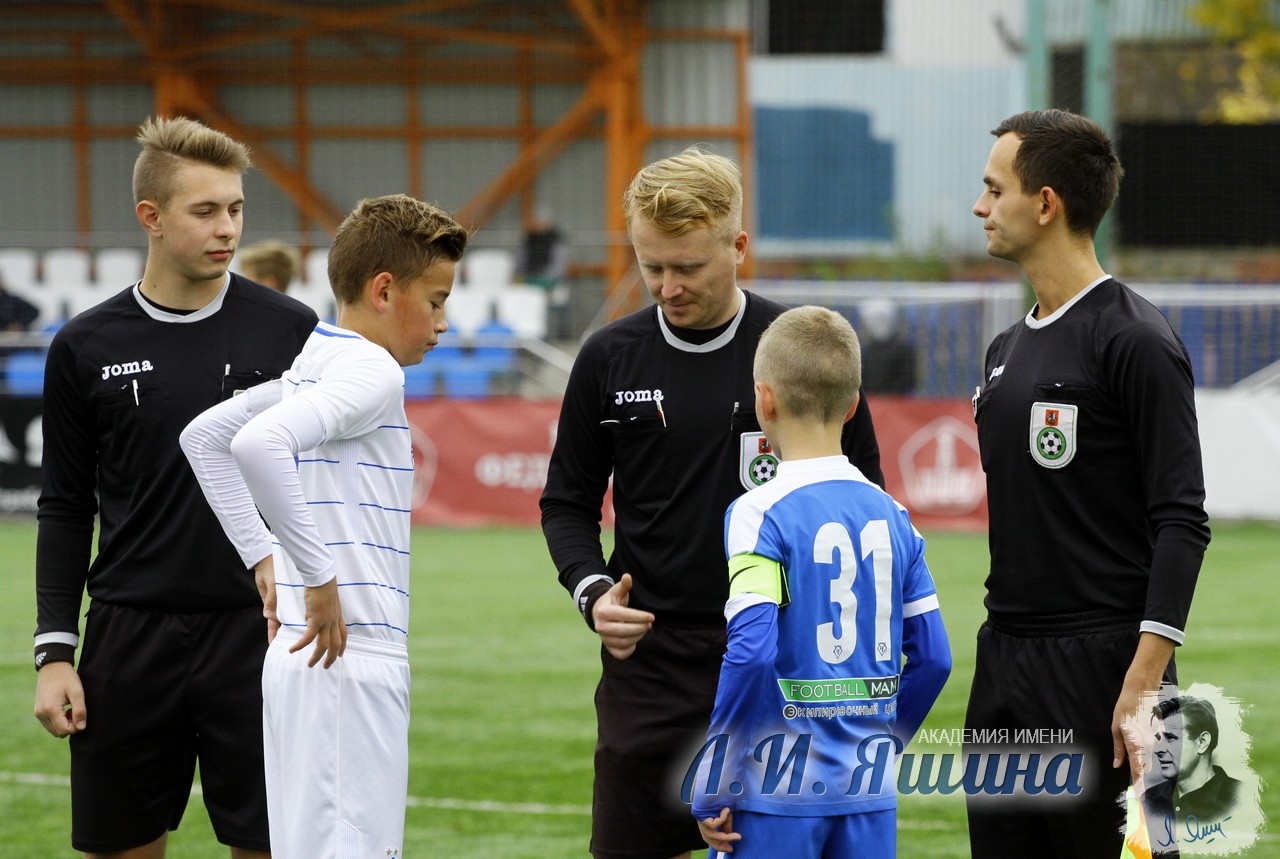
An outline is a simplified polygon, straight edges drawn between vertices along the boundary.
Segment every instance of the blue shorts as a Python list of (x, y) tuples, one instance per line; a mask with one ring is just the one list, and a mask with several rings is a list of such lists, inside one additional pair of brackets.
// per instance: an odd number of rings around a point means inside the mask
[(833, 816), (795, 817), (746, 812), (734, 812), (733, 828), (742, 835), (731, 854), (709, 850), (708, 859), (747, 859), (784, 856), (790, 859), (893, 859), (896, 855), (896, 809)]

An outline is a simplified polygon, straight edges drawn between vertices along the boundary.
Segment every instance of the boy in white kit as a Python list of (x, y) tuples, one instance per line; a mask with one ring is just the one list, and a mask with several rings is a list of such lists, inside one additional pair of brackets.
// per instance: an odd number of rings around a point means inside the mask
[(237, 551), (249, 567), (272, 555), (258, 583), (272, 639), (263, 668), (264, 738), (271, 845), (274, 859), (347, 859), (398, 854), (402, 846), (407, 785), (409, 668), (407, 659), (410, 511), (414, 463), (403, 399), (404, 367), (419, 363), (447, 328), (443, 308), (469, 235), (453, 219), (435, 207), (401, 194), (361, 201), (339, 227), (329, 254), (329, 277), (339, 307), (336, 326), (320, 322), (285, 377), (253, 388), (199, 415), (184, 431), (180, 441), (204, 492)]

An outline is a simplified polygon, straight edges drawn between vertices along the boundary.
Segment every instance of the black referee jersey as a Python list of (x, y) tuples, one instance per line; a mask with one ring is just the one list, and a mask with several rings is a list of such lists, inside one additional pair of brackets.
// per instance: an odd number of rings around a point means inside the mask
[[(318, 320), (314, 312), (298, 301), (234, 274), (222, 300), (177, 320), (137, 296), (132, 286), (70, 320), (55, 336), (49, 350), (45, 378), (43, 486), (38, 509), (37, 580), (38, 634), (76, 631), (82, 593), (87, 589), (91, 598), (142, 609), (201, 611), (251, 606), (260, 602), (254, 582), (208, 506), (178, 443), (179, 433), (193, 417), (239, 390), (278, 377), (288, 369)], [(95, 511), (100, 517), (98, 553), (89, 566)]]
[[(745, 491), (742, 470), (752, 456), (742, 448), (758, 441), (747, 434), (760, 429), (754, 414), (753, 358), (761, 333), (786, 307), (745, 291), (745, 314), (704, 343), (685, 342), (660, 320), (657, 306), (634, 313), (596, 332), (585, 342), (575, 362), (564, 397), (556, 441), (541, 502), (543, 530), (562, 585), (573, 595), (582, 581), (592, 575), (634, 576), (630, 606), (654, 612), (667, 624), (722, 627), (727, 590), (724, 548), (724, 514), (730, 502)], [(844, 429), (843, 444), (846, 455), (871, 480), (883, 485), (871, 414), (864, 400)], [(614, 553), (605, 567), (599, 540), (602, 501), (612, 474), (616, 523)]]
[(1141, 618), (1141, 628), (1181, 642), (1195, 584), (1210, 535), (1203, 505), (1205, 496), (1191, 366), (1185, 348), (1160, 311), (1124, 285), (1108, 277), (1044, 321), (1026, 317), (996, 337), (987, 351), (984, 386), (975, 398), (975, 414), (991, 514), (989, 532), (991, 563), (985, 606), (994, 614), (1024, 618), (1090, 611), (1112, 618)]

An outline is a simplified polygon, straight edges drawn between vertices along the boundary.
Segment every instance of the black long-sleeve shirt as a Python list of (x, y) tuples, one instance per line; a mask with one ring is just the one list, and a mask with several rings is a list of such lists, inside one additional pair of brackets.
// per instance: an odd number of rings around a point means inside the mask
[[(751, 484), (742, 482), (756, 451), (742, 449), (758, 442), (745, 434), (760, 430), (754, 414), (753, 358), (761, 333), (787, 307), (746, 292), (743, 316), (707, 343), (695, 344), (678, 338), (660, 319), (656, 306), (627, 316), (593, 334), (581, 348), (567, 386), (541, 506), (543, 530), (562, 585), (579, 600), (583, 586), (601, 575), (616, 581), (625, 572), (634, 577), (630, 606), (655, 612), (666, 625), (722, 626), (727, 589), (723, 531), (726, 506)], [(845, 427), (842, 445), (849, 459), (870, 479), (884, 486), (871, 416), (865, 399)], [(606, 566), (599, 540), (602, 503), (612, 474), (615, 518), (615, 549)]]
[(1157, 309), (1121, 283), (1106, 278), (1045, 320), (1023, 319), (999, 335), (988, 348), (985, 387), (974, 402), (982, 462), (987, 475), (991, 564), (985, 604), (992, 613), (1024, 618), (1090, 612), (1118, 618), (1141, 618), (1141, 628), (1181, 642), (1197, 577), (1210, 536), (1203, 504), (1205, 496), (1192, 373), (1185, 347)]
[[(44, 394), (43, 487), (38, 507), (37, 580), (37, 642), (52, 634), (58, 643), (74, 644), (81, 598), (86, 586), (91, 599), (135, 607), (179, 612), (215, 610), (255, 605), (259, 600), (252, 574), (245, 569), (206, 502), (177, 442), (182, 429), (195, 415), (240, 390), (283, 374), (317, 322), (316, 314), (300, 302), (233, 274), (227, 289), (211, 305), (186, 315), (168, 313), (144, 300), (133, 286), (72, 319), (55, 336), (48, 354)], [(95, 513), (101, 519), (97, 556), (89, 564)]]

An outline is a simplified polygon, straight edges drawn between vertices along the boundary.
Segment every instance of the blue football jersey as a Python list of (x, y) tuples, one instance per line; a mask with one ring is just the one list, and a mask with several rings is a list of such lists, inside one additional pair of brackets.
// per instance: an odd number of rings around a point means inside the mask
[[(736, 499), (726, 514), (725, 536), (731, 594), (726, 609), (729, 637), (708, 740), (690, 772), (689, 795), (696, 816), (711, 816), (723, 806), (772, 814), (814, 816), (881, 810), (896, 807), (894, 764), (901, 747), (894, 736), (899, 707), (914, 704), (910, 732), (916, 729), (944, 683), (950, 659), (934, 584), (924, 558), (924, 543), (904, 508), (840, 456), (781, 462), (776, 478)], [(904, 648), (927, 680), (909, 689), (903, 682)], [(904, 645), (904, 618), (926, 644), (923, 649)]]

